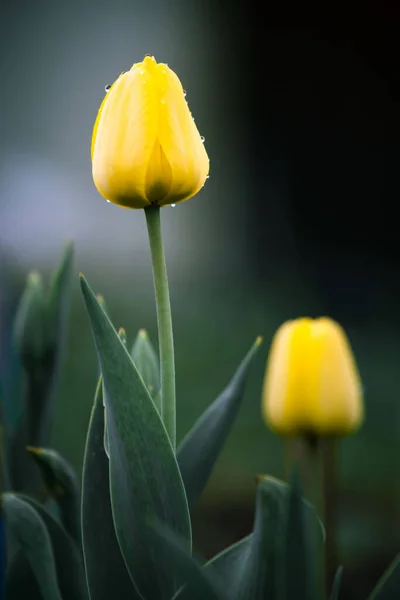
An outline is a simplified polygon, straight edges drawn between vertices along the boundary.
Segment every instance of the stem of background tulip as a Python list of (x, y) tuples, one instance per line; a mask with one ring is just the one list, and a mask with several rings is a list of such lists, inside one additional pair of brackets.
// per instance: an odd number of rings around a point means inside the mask
[(157, 314), (161, 379), (161, 412), (163, 421), (170, 438), (171, 443), (174, 449), (176, 444), (176, 411), (174, 350), (170, 300), (166, 267), (162, 238), (160, 218), (160, 207), (151, 206), (144, 209), (147, 224), (151, 255), (155, 293)]
[(321, 579), (320, 584), (326, 593), (331, 587), (335, 573), (338, 567), (335, 537), (335, 525), (337, 480), (335, 448), (335, 438), (327, 436), (321, 437), (304, 438), (305, 446), (305, 467), (307, 476), (305, 484), (307, 495), (316, 508), (319, 517), (324, 525), (326, 537), (323, 560), (321, 562)]

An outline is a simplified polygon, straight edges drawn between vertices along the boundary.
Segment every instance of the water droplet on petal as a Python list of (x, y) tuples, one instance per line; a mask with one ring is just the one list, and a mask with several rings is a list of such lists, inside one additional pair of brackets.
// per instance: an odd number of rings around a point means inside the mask
[(176, 205), (177, 204), (171, 204), (171, 206), (173, 209)]
[(140, 75), (144, 75), (145, 72), (144, 69), (140, 69), (139, 71)]
[(107, 203), (111, 203), (111, 201), (110, 200), (106, 200)]
[(187, 93), (184, 89), (183, 92), (185, 98), (187, 94)]
[(210, 176), (208, 175), (207, 174), (206, 179), (209, 179)]
[(109, 84), (105, 86), (105, 92), (108, 93), (111, 88), (111, 85)]
[(202, 137), (200, 138), (203, 144), (205, 141), (205, 137), (204, 136), (200, 136)]

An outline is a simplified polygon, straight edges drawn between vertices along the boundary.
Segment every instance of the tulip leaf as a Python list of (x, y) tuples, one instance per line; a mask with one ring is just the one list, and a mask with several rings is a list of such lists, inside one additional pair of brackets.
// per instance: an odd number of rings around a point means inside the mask
[(156, 537), (149, 535), (148, 520), (154, 519), (162, 523), (184, 539), (189, 549), (191, 545), (191, 531), (189, 514), (184, 487), (172, 446), (158, 412), (130, 356), (83, 276), (81, 283), (101, 368), (109, 442), (110, 493), (114, 524), (121, 551), (131, 577), (140, 594), (145, 597), (169, 600), (176, 590), (175, 578), (164, 562), (159, 560), (159, 550)]
[(244, 393), (245, 385), (250, 365), (262, 341), (259, 336), (240, 365), (229, 384), (216, 400), (204, 412), (180, 444), (177, 454), (179, 466), (185, 486), (190, 511), (194, 509), (204, 489), (238, 412)]
[(317, 600), (317, 574), (313, 568), (315, 557), (321, 555), (321, 548), (317, 548), (317, 534), (322, 540), (320, 525), (313, 507), (302, 499), (298, 473), (294, 471), (292, 479), (292, 484), (288, 492), (286, 527), (283, 567), (283, 583), (286, 589), (286, 600)]
[(40, 592), (40, 589), (33, 572), (28, 559), (23, 551), (20, 548), (15, 554), (7, 571), (6, 580), (7, 600), (20, 600), (23, 598), (29, 598), (29, 600), (43, 600), (43, 596)]
[(250, 534), (222, 551), (207, 562), (204, 568), (209, 568), (217, 574), (224, 583), (226, 585), (231, 586), (232, 578), (233, 574), (238, 573), (247, 556), (252, 540), (253, 534)]
[(218, 580), (211, 570), (206, 570), (196, 558), (188, 552), (187, 544), (169, 530), (164, 527), (158, 525), (154, 527), (153, 534), (159, 542), (162, 554), (162, 558), (174, 572), (179, 585), (184, 587), (174, 595), (173, 600), (177, 599), (182, 600), (229, 600), (222, 588), (222, 584)]
[(381, 578), (370, 596), (369, 595), (369, 600), (393, 600), (399, 598), (400, 582), (400, 554), (398, 554)]
[(159, 412), (161, 411), (161, 397), (159, 393), (160, 389), (160, 368), (158, 356), (151, 343), (146, 330), (141, 329), (138, 333), (131, 352), (132, 359), (143, 380), (143, 381)]
[(52, 496), (59, 506), (62, 522), (66, 530), (78, 544), (80, 547), (81, 541), (80, 514), (80, 493), (79, 484), (75, 473), (67, 461), (54, 450), (41, 448), (37, 448), (29, 446), (28, 450), (37, 464), (39, 468), (46, 487), (50, 495)]
[[(66, 345), (66, 331), (73, 261), (73, 246), (68, 244), (58, 266), (52, 277), (49, 288), (41, 299), (38, 286), (35, 295), (35, 310), (26, 311), (24, 305), (26, 299), (22, 298), (15, 324), (15, 336), (24, 368), (22, 414), (9, 440), (8, 454), (10, 481), (13, 490), (36, 493), (39, 480), (37, 468), (25, 451), (27, 445), (38, 446), (47, 445), (54, 414), (54, 404), (56, 388), (58, 384), (61, 364)], [(35, 327), (27, 325), (26, 319), (34, 317)], [(26, 352), (25, 356), (21, 346), (23, 338)], [(33, 282), (38, 279), (38, 275), (34, 275)], [(23, 337), (24, 326), (28, 330)], [(32, 275), (29, 283), (32, 287)]]
[(62, 600), (57, 578), (55, 561), (51, 541), (46, 527), (36, 510), (24, 501), (15, 495), (7, 492), (3, 497), (3, 504), (7, 522), (11, 531), (17, 540), (22, 550), (28, 561), (33, 572), (42, 596), (43, 600)]
[[(306, 521), (306, 530), (310, 527), (317, 530), (320, 542), (323, 538), (323, 533), (313, 508), (303, 500), (299, 506), (298, 496), (291, 492), (288, 485), (272, 477), (263, 477), (257, 487), (255, 517), (252, 535), (247, 537), (242, 543), (246, 545), (242, 553), (242, 561), (235, 561), (236, 572), (232, 574), (232, 580), (225, 579), (224, 584), (227, 588), (229, 598), (236, 600), (246, 600), (250, 598), (254, 600), (276, 600), (276, 595), (278, 588), (289, 592), (291, 588), (285, 588), (285, 578), (293, 569), (291, 554), (293, 550), (294, 540), (302, 539), (299, 535), (294, 515), (301, 514)], [(302, 600), (304, 596), (299, 595), (301, 590), (301, 581), (299, 591), (293, 596), (286, 593), (285, 600), (293, 599)], [(288, 523), (292, 528), (294, 523), (294, 531), (288, 533)]]
[(27, 496), (20, 496), (37, 513), (46, 527), (51, 540), (59, 585), (63, 600), (88, 600), (87, 588), (85, 575), (81, 553), (76, 544), (54, 517), (41, 505), (33, 499)]
[(335, 575), (332, 587), (330, 598), (330, 600), (339, 600), (339, 594), (341, 586), (343, 570), (343, 566), (340, 566), (337, 571)]
[(129, 600), (140, 600), (127, 571), (117, 540), (112, 515), (109, 486), (109, 462), (103, 446), (104, 424), (105, 426), (102, 387), (102, 383), (100, 378), (96, 392), (87, 435), (83, 472), (82, 501), (82, 532), (86, 574), (91, 600), (108, 600), (112, 598), (125, 598)]

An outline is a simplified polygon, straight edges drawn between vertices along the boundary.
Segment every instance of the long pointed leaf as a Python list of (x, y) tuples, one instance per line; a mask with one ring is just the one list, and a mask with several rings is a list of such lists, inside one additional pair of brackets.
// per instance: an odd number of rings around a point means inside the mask
[(184, 588), (174, 596), (174, 599), (185, 600), (228, 600), (228, 597), (223, 590), (221, 584), (211, 570), (205, 570), (198, 560), (188, 552), (184, 542), (171, 532), (162, 527), (154, 527), (154, 535), (158, 539), (163, 552), (162, 559), (166, 561), (170, 568), (173, 570), (180, 585), (184, 585)]
[(343, 570), (342, 566), (340, 566), (336, 572), (332, 587), (330, 598), (330, 600), (339, 600), (339, 594), (341, 585)]
[(285, 600), (317, 600), (317, 587), (318, 575), (315, 568), (317, 554), (317, 532), (318, 522), (316, 514), (312, 506), (304, 502), (301, 494), (300, 483), (296, 470), (293, 474), (291, 487), (288, 494), (285, 543), (283, 567), (283, 584), (285, 588)]
[(394, 600), (398, 598), (400, 594), (400, 554), (398, 554), (381, 578), (369, 598), (369, 600)]
[(228, 385), (220, 395), (206, 410), (198, 420), (179, 446), (177, 454), (179, 466), (185, 486), (190, 512), (194, 509), (204, 489), (236, 417), (244, 394), (246, 380), (251, 363), (262, 341), (261, 336), (256, 340)]
[(66, 530), (77, 543), (80, 547), (81, 543), (80, 510), (80, 491), (78, 481), (75, 473), (67, 461), (54, 450), (42, 448), (36, 448), (29, 446), (28, 450), (40, 469), (44, 482), (49, 493), (54, 499), (58, 505), (60, 510), (62, 522)]
[(114, 599), (140, 600), (140, 596), (136, 591), (130, 578), (117, 541), (112, 515), (109, 486), (109, 466), (108, 459), (103, 447), (104, 425), (104, 410), (101, 379), (97, 388), (87, 435), (83, 472), (82, 499), (82, 528), (86, 575), (91, 600), (106, 600)]
[(80, 282), (89, 315), (102, 373), (110, 448), (110, 487), (113, 516), (118, 541), (131, 577), (140, 594), (146, 597), (169, 600), (176, 589), (175, 579), (164, 563), (158, 560), (158, 548), (155, 538), (148, 535), (148, 519), (153, 518), (169, 527), (185, 539), (190, 549), (191, 539), (190, 519), (184, 487), (174, 453), (164, 426), (140, 375), (110, 321), (83, 277)]
[(33, 510), (35, 510), (45, 525), (51, 540), (54, 556), (58, 581), (63, 600), (87, 600), (88, 596), (86, 582), (81, 553), (75, 543), (69, 536), (61, 525), (56, 520), (45, 508), (30, 497), (24, 496), (23, 499)]
[(247, 557), (252, 540), (253, 535), (252, 533), (228, 547), (208, 561), (205, 566), (215, 572), (226, 585), (230, 586), (232, 581), (232, 575), (239, 572), (240, 569)]
[(43, 521), (36, 511), (28, 504), (13, 494), (8, 493), (3, 496), (3, 503), (8, 525), (18, 541), (31, 567), (39, 587), (44, 600), (62, 600), (56, 573), (56, 567), (50, 537)]
[[(293, 532), (287, 536), (288, 516), (293, 509), (290, 499), (290, 489), (288, 485), (272, 477), (264, 477), (259, 483), (256, 495), (256, 505), (253, 535), (249, 537), (247, 552), (243, 552), (243, 564), (237, 564), (236, 573), (233, 573), (229, 588), (229, 597), (233, 600), (281, 600), (284, 587), (286, 574), (292, 566), (292, 561), (287, 559), (287, 545), (293, 543), (291, 535), (298, 539), (298, 532)], [(311, 505), (301, 499), (301, 507), (295, 505), (296, 515), (299, 508), (303, 510), (307, 528), (316, 529), (321, 543), (323, 539), (323, 531)], [(301, 596), (289, 596), (297, 599)]]
[(29, 600), (43, 600), (43, 597), (31, 567), (29, 561), (23, 551), (20, 548), (15, 554), (7, 571), (6, 582), (5, 582), (7, 593), (7, 600), (20, 600), (23, 598), (29, 598)]

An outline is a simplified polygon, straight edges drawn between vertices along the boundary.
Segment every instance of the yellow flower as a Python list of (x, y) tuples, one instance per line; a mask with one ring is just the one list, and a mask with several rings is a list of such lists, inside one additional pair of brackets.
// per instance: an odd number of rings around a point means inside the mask
[(339, 324), (328, 318), (302, 318), (284, 323), (275, 334), (271, 347), (265, 376), (263, 394), (263, 414), (266, 421), (274, 431), (283, 435), (347, 435), (359, 427), (363, 419), (363, 405), (361, 381), (349, 342), (343, 329)]
[(203, 186), (208, 176), (209, 160), (201, 137), (189, 110), (181, 83), (175, 73), (165, 64), (157, 63), (154, 57), (146, 56), (142, 62), (133, 65), (130, 71), (122, 74), (108, 90), (99, 110), (94, 127), (92, 141), (92, 169), (95, 186), (104, 198), (121, 206), (140, 209), (152, 205), (162, 206), (185, 200), (196, 194)]

